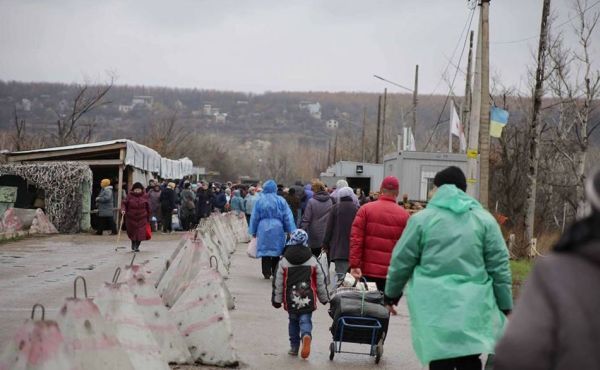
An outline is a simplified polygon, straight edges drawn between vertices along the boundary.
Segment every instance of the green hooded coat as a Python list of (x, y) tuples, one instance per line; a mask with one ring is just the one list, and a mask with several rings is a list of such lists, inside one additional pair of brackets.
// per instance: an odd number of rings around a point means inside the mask
[(393, 298), (401, 297), (403, 288), (408, 281), (408, 305), (411, 319), (413, 348), (421, 362), (426, 365), (433, 360), (446, 359), (484, 353), (494, 353), (494, 345), (504, 331), (505, 317), (501, 310), (512, 309), (512, 284), (508, 252), (497, 222), (478, 202), (453, 185), (444, 185), (439, 188), (425, 209), (411, 217), (392, 254), (385, 291), (386, 296)]

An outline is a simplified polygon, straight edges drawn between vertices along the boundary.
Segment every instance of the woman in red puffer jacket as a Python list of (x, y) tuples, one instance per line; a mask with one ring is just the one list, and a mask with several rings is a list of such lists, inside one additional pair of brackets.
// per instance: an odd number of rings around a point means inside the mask
[(144, 192), (144, 188), (142, 184), (137, 181), (132, 187), (132, 189), (126, 199), (122, 202), (121, 211), (124, 216), (127, 230), (127, 234), (131, 241), (131, 247), (133, 252), (138, 252), (141, 241), (149, 240), (148, 230), (151, 214), (149, 202), (147, 195)]

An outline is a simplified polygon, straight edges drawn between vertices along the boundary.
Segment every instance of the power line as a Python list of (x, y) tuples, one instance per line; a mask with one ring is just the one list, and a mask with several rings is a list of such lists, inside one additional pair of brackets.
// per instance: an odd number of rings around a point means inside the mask
[[(532, 36), (520, 39), (508, 41), (503, 41), (491, 42), (491, 44), (498, 45), (504, 45), (515, 44), (535, 39), (539, 38), (539, 35), (535, 35), (533, 36)], [(579, 16), (580, 15), (574, 15), (563, 22), (553, 27), (554, 28), (556, 29), (564, 26), (571, 22), (571, 21)], [(583, 10), (583, 14), (584, 13), (596, 6), (600, 4), (600, 1), (598, 1)]]
[(454, 59), (457, 50), (458, 50), (461, 41), (465, 32), (468, 36), (468, 31), (472, 22), (474, 15), (476, 7), (471, 8), (471, 13), (467, 15), (466, 21), (460, 34), (455, 47), (452, 53), (449, 61), (445, 67), (439, 80), (436, 84), (430, 96), (433, 96), (440, 84), (443, 80), (443, 76), (445, 76), (450, 66), (451, 59)]
[[(441, 124), (441, 120), (449, 99), (452, 94), (453, 96), (453, 89), (460, 69), (460, 65), (466, 48), (468, 38), (468, 33), (466, 33), (464, 41), (463, 46), (456, 68), (453, 79), (449, 88), (449, 91), (446, 97), (442, 108), (440, 112), (439, 116), (431, 134), (424, 148), (426, 150), (430, 143), (436, 131), (437, 127)], [(475, 9), (473, 9), (468, 25), (469, 30), (470, 29), (473, 21)], [(450, 59), (449, 63), (453, 62)]]

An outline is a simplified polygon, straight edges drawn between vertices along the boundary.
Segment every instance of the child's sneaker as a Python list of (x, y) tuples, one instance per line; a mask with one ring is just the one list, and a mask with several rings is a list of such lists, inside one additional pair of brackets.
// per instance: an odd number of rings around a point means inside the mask
[(297, 356), (299, 351), (300, 350), (296, 347), (291, 347), (289, 351), (288, 352), (289, 355), (293, 356)]
[(311, 338), (311, 336), (309, 335), (304, 335), (302, 338), (302, 346), (301, 357), (304, 359), (308, 358), (310, 354)]

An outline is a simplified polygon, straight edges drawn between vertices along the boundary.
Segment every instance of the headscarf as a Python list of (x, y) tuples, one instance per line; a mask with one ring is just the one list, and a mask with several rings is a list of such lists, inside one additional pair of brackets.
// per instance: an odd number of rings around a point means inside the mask
[[(352, 188), (351, 188), (347, 186), (336, 189), (331, 195), (332, 197), (335, 201), (335, 203), (339, 203), (341, 198), (346, 197), (351, 197), (352, 199), (353, 204), (358, 208), (360, 207), (360, 203), (357, 197)], [(340, 180), (339, 182), (345, 180)]]

